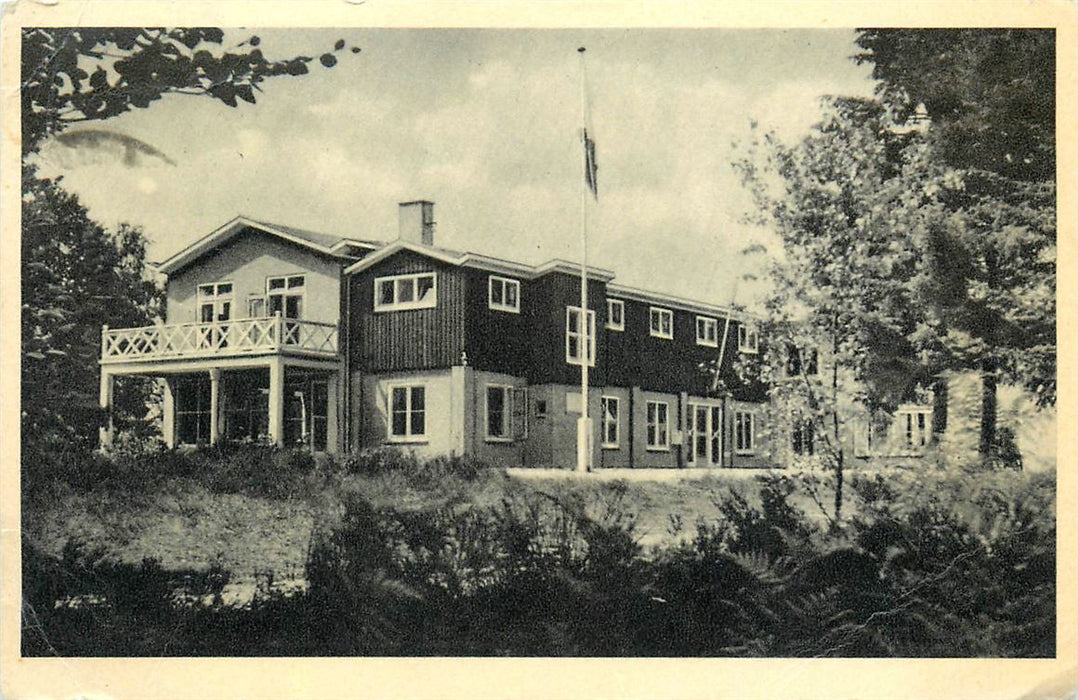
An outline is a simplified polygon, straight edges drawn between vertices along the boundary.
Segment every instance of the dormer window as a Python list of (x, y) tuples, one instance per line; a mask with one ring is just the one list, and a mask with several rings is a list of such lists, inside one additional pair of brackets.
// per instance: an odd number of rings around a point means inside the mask
[(488, 305), (489, 309), (516, 313), (520, 313), (520, 282), (516, 280), (490, 275), (488, 285)]
[(437, 299), (436, 276), (434, 272), (375, 278), (374, 310), (379, 312), (429, 308), (435, 308)]

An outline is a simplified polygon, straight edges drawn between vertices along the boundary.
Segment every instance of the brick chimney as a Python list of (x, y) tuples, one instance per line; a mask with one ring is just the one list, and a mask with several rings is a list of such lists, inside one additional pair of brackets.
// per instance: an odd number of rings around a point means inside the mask
[(422, 200), (399, 203), (399, 231), (398, 240), (413, 243), (428, 245), (434, 245), (434, 233), (435, 223), (433, 217), (433, 202)]

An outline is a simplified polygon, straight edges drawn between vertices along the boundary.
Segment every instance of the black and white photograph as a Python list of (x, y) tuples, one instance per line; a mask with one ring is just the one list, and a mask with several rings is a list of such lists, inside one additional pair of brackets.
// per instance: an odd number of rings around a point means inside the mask
[[(451, 660), (695, 660), (794, 659), (800, 668), (834, 659), (1038, 660), (1074, 693), (1074, 631), (1057, 585), (1068, 586), (1057, 530), (1057, 453), (1073, 441), (1057, 420), (1057, 173), (1073, 187), (1073, 164), (1056, 161), (1061, 89), (1073, 87), (1074, 5), (1018, 22), (885, 27), (848, 18), (802, 26), (618, 22), (533, 27), (527, 22), (365, 23), (361, 2), (336, 22), (301, 28), (302, 2), (267, 23), (251, 3), (240, 21), (95, 21), (50, 22), (44, 9), (5, 27), (5, 177), (21, 168), (20, 207), (8, 176), (4, 233), (6, 328), (9, 353), (3, 395), (7, 519), (4, 531), (6, 634), (18, 637), (4, 664), (87, 659), (297, 658)], [(889, 676), (882, 695), (867, 674), (851, 692), (860, 697), (952, 697), (956, 691)], [(595, 678), (574, 691), (552, 684), (549, 697), (637, 697), (630, 688), (601, 695)], [(1008, 697), (982, 677), (966, 697)], [(512, 687), (493, 687), (471, 697), (518, 697)], [(738, 684), (725, 677), (712, 694), (736, 698)], [(665, 687), (648, 697), (705, 697)], [(803, 697), (776, 679), (773, 697)]]

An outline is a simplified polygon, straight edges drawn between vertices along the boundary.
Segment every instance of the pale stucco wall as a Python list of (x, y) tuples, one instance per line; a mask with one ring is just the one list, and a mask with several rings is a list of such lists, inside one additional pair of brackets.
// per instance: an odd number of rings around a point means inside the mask
[(167, 322), (171, 324), (198, 322), (197, 285), (215, 282), (233, 282), (232, 319), (248, 318), (247, 300), (251, 295), (264, 296), (268, 276), (306, 274), (303, 319), (336, 324), (339, 319), (340, 299), (339, 264), (330, 259), (268, 235), (244, 234), (207, 254), (189, 266), (170, 276), (167, 287)]

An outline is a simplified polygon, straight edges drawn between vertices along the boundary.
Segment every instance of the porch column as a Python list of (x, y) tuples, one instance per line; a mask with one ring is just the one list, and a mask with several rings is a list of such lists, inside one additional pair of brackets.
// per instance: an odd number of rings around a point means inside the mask
[(283, 361), (279, 358), (274, 358), (269, 365), (270, 380), (269, 391), (268, 421), (269, 435), (271, 442), (278, 446), (284, 446), (284, 427), (283, 423), (284, 413), (284, 375), (285, 367)]
[(220, 369), (214, 368), (209, 370), (210, 386), (210, 426), (209, 441), (211, 445), (215, 445), (218, 441), (219, 437), (220, 417), (220, 403), (219, 399), (220, 379), (221, 372)]
[(338, 395), (339, 377), (338, 373), (331, 373), (327, 379), (326, 434), (326, 451), (332, 454), (340, 453), (339, 436)]
[(107, 368), (102, 368), (100, 378), (99, 406), (106, 412), (104, 425), (99, 428), (99, 447), (102, 448), (108, 447), (112, 443), (114, 427), (113, 422), (112, 408), (114, 388), (114, 378), (111, 372)]
[(173, 383), (170, 378), (166, 377), (160, 380), (162, 391), (162, 431), (164, 440), (167, 447), (171, 449), (175, 446), (175, 401), (173, 387)]

